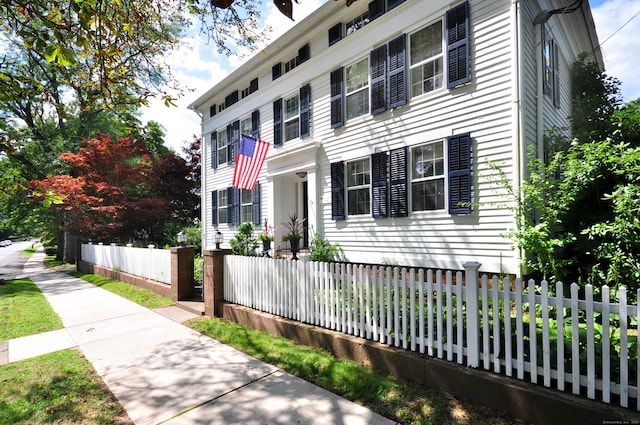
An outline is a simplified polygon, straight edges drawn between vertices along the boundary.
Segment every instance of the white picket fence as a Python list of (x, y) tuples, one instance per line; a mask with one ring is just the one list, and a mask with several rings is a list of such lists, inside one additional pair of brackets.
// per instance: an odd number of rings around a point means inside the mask
[(82, 244), (81, 249), (81, 259), (86, 262), (111, 269), (117, 270), (148, 279), (169, 284), (171, 284), (171, 254), (170, 250), (164, 249), (155, 249), (152, 244), (147, 248), (139, 248), (127, 246), (122, 246), (98, 244)]
[(610, 288), (602, 287), (599, 301), (594, 301), (594, 290), (589, 284), (581, 291), (575, 283), (566, 288), (560, 282), (550, 287), (545, 281), (539, 283), (478, 276), (479, 263), (466, 263), (464, 273), (344, 264), (281, 260), (253, 257), (225, 256), (224, 300), (284, 317), (414, 351), (536, 383), (630, 408), (630, 400), (635, 400), (635, 409), (640, 410), (637, 384), (640, 380), (640, 365), (638, 351), (638, 305), (627, 305), (627, 292), (623, 287), (618, 290), (618, 303), (610, 302)]

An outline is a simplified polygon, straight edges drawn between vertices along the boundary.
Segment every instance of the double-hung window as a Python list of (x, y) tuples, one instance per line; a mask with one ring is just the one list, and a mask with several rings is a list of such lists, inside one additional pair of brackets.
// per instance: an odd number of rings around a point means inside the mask
[(248, 135), (248, 136), (252, 135), (252, 122), (251, 118), (247, 118), (240, 121), (240, 134), (243, 135)]
[(346, 116), (347, 120), (369, 113), (369, 62), (367, 57), (366, 57), (355, 63), (345, 67), (345, 87), (346, 109)]
[(411, 183), (411, 199), (412, 211), (438, 210), (445, 208), (445, 165), (444, 142), (440, 141), (417, 146), (411, 149), (412, 178)]
[(370, 162), (369, 158), (349, 162), (346, 164), (347, 202), (347, 207), (348, 215), (364, 215), (370, 213), (370, 197), (371, 189), (370, 185), (371, 181)]
[(240, 223), (249, 222), (253, 222), (253, 195), (251, 190), (240, 190)]
[(414, 97), (443, 87), (443, 26), (442, 21), (438, 21), (410, 35), (410, 52), (411, 96)]
[(217, 141), (217, 155), (218, 165), (224, 164), (228, 162), (227, 153), (227, 131), (228, 130), (224, 129), (218, 132)]
[(299, 95), (297, 92), (296, 94), (284, 99), (284, 127), (285, 141), (289, 141), (299, 137), (300, 133), (300, 100)]
[(217, 207), (218, 205), (217, 212), (217, 223), (228, 223), (228, 207), (227, 190), (221, 190), (217, 192)]

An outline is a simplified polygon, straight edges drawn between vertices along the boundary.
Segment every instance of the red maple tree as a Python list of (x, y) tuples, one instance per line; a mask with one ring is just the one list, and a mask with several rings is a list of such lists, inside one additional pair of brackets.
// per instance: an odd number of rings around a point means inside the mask
[(42, 201), (47, 193), (56, 196), (61, 202), (52, 205), (66, 213), (66, 229), (74, 234), (110, 242), (124, 242), (137, 239), (143, 234), (155, 241), (163, 225), (180, 214), (184, 214), (185, 196), (192, 203), (190, 193), (192, 189), (186, 179), (188, 169), (181, 158), (169, 153), (157, 161), (143, 140), (128, 138), (113, 139), (107, 135), (98, 135), (90, 140), (86, 140), (77, 154), (64, 153), (60, 156), (71, 168), (71, 175), (58, 175), (30, 182), (35, 201)]

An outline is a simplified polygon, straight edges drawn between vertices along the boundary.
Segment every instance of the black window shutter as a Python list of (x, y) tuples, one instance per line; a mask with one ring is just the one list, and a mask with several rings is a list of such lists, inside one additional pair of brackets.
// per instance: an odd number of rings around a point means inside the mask
[(470, 204), (471, 200), (471, 142), (470, 133), (456, 135), (448, 137), (449, 170), (449, 213), (453, 215), (466, 214), (471, 213), (472, 209)]
[(210, 112), (209, 110), (210, 117), (211, 117), (215, 116), (217, 112), (217, 108), (216, 104), (214, 104), (210, 106)]
[(251, 117), (251, 136), (257, 139), (260, 137), (260, 110), (256, 110), (252, 112)]
[(371, 197), (373, 202), (373, 218), (383, 218), (389, 216), (388, 205), (388, 152), (375, 152), (371, 157), (372, 171), (372, 193)]
[(306, 61), (310, 58), (310, 48), (308, 43), (299, 49), (298, 54), (298, 64), (304, 63)]
[(252, 220), (253, 224), (259, 225), (261, 224), (260, 209), (260, 183), (256, 181), (256, 185), (252, 191)]
[(386, 72), (387, 46), (383, 45), (371, 51), (370, 58), (371, 90), (371, 113), (374, 115), (382, 112), (386, 110)]
[(404, 3), (405, 0), (388, 0), (388, 11), (389, 11), (401, 4)]
[(391, 217), (404, 217), (408, 216), (407, 183), (407, 148), (403, 147), (397, 149), (391, 150), (389, 155), (390, 157), (390, 212)]
[(373, 1), (369, 3), (368, 7), (369, 13), (369, 19), (372, 21), (377, 18), (381, 16), (385, 13), (385, 0), (373, 0)]
[(211, 168), (213, 169), (217, 169), (218, 162), (218, 158), (217, 157), (218, 153), (217, 132), (215, 131), (211, 133)]
[(225, 101), (225, 108), (229, 107), (238, 102), (239, 96), (238, 98), (239, 94), (238, 90), (233, 91), (233, 92), (226, 96)]
[(466, 83), (470, 81), (469, 60), (469, 35), (468, 2), (465, 2), (447, 11), (446, 18), (447, 59), (448, 67), (448, 88), (453, 88)]
[(406, 35), (404, 34), (389, 43), (389, 107), (392, 108), (401, 106), (406, 104), (407, 100), (406, 91)]
[(341, 40), (343, 36), (343, 32), (342, 30), (343, 24), (339, 23), (329, 29), (328, 32), (328, 45), (331, 46)]
[(229, 187), (225, 190), (227, 190), (227, 224), (229, 225), (233, 225), (235, 224), (234, 217), (234, 205), (236, 189), (233, 187)]
[(226, 128), (227, 146), (227, 163), (230, 163), (234, 160), (231, 158), (234, 158), (232, 154), (233, 138), (233, 124), (228, 124)]
[(238, 120), (227, 126), (227, 163), (234, 163), (238, 152), (240, 142), (239, 133), (239, 128), (240, 122)]
[(332, 220), (345, 220), (345, 197), (344, 193), (345, 189), (344, 166), (344, 161), (333, 163), (331, 163), (331, 198)]
[(282, 99), (277, 99), (279, 100), (274, 101), (273, 106), (274, 126), (274, 130), (273, 141), (275, 146), (281, 146), (283, 143), (283, 113), (282, 106), (283, 108), (283, 103)]
[(212, 191), (211, 195), (213, 196), (211, 197), (212, 203), (212, 223), (213, 227), (218, 226), (218, 195), (217, 191)]
[(331, 72), (330, 76), (331, 116), (331, 127), (334, 128), (339, 127), (344, 125), (344, 109), (343, 105), (344, 101), (343, 97), (344, 87), (344, 69), (341, 67)]
[(258, 90), (258, 78), (254, 78), (250, 83), (249, 89), (249, 93), (252, 93)]
[(310, 103), (311, 93), (310, 84), (301, 87), (300, 90), (300, 138), (304, 138), (310, 136)]
[(272, 80), (276, 80), (278, 78), (282, 75), (282, 63), (276, 63), (272, 68)]

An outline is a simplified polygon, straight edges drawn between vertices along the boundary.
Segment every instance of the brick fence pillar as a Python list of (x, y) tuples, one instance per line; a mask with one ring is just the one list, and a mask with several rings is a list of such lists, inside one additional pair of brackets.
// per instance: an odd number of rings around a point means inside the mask
[(224, 249), (204, 250), (204, 276), (203, 289), (205, 308), (205, 315), (212, 317), (222, 317), (223, 312), (224, 294), (224, 256), (229, 254), (231, 250)]
[(184, 300), (189, 300), (193, 295), (194, 265), (194, 251), (193, 247), (170, 247), (171, 255), (171, 297), (173, 302)]

